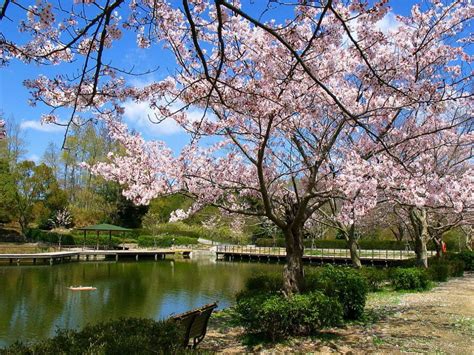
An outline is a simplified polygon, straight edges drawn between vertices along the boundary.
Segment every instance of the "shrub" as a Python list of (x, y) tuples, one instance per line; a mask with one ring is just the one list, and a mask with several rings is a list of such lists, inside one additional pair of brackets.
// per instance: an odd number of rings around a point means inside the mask
[(440, 260), (435, 262), (431, 262), (429, 266), (429, 272), (431, 280), (440, 282), (444, 282), (448, 280), (448, 278), (450, 275), (450, 266), (447, 261), (444, 261)]
[(281, 338), (291, 335), (311, 334), (322, 328), (339, 324), (342, 319), (342, 308), (338, 301), (327, 296), (320, 292), (313, 292), (306, 294), (293, 295), (287, 298), (280, 294), (269, 295), (264, 293), (242, 292), (237, 297), (236, 311), (240, 322), (245, 328), (248, 333), (257, 334), (263, 337), (274, 341)]
[(456, 253), (447, 253), (446, 257), (450, 260), (459, 260), (463, 262), (464, 264), (464, 270), (469, 271), (474, 271), (474, 251), (462, 251), (464, 252)]
[(18, 343), (0, 351), (3, 354), (119, 354), (171, 354), (178, 353), (183, 342), (176, 340), (182, 338), (181, 331), (175, 321), (156, 321), (149, 319), (127, 318), (86, 326), (82, 331), (70, 330), (58, 330), (55, 337), (30, 345)]
[(365, 267), (360, 270), (360, 274), (365, 278), (369, 291), (374, 292), (381, 290), (383, 284), (387, 281), (388, 277), (387, 270), (373, 267)]
[(247, 279), (245, 285), (245, 290), (252, 292), (265, 292), (274, 293), (283, 289), (283, 278), (281, 272), (258, 274)]
[(363, 315), (368, 289), (365, 279), (356, 271), (352, 269), (340, 267), (334, 267), (329, 265), (319, 270), (315, 271), (312, 276), (310, 272), (306, 278), (306, 288), (308, 291), (319, 290), (330, 297), (336, 296), (343, 308), (344, 319), (358, 319)]
[(462, 260), (458, 260), (454, 259), (456, 260), (449, 260), (450, 270), (450, 276), (455, 277), (461, 277), (464, 275), (465, 265), (464, 261)]
[(353, 269), (329, 266), (324, 267), (316, 280), (316, 289), (320, 290), (326, 295), (330, 297), (336, 296), (343, 308), (344, 316), (345, 319), (359, 319), (363, 314), (368, 291), (366, 281), (358, 272)]
[(156, 244), (156, 247), (170, 247), (174, 245), (187, 245), (198, 244), (197, 239), (189, 237), (180, 236), (163, 234), (158, 236), (155, 238), (151, 236), (139, 236), (137, 242), (140, 247), (154, 247)]
[(33, 228), (33, 229), (28, 230), (27, 234), (27, 238), (32, 241), (37, 242), (41, 242), (53, 244), (59, 244), (59, 238), (61, 238), (61, 243), (64, 245), (75, 245), (75, 240), (72, 234), (62, 234), (54, 232), (40, 230), (40, 229)]
[(425, 290), (429, 288), (430, 284), (428, 274), (426, 270), (419, 268), (394, 268), (390, 274), (391, 283), (395, 290)]

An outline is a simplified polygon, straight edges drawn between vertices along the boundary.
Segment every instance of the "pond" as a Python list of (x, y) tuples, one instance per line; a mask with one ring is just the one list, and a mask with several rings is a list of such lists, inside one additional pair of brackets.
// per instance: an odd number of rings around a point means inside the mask
[[(245, 280), (251, 275), (261, 271), (281, 270), (281, 265), (273, 264), (216, 262), (213, 255), (194, 259), (178, 259), (174, 260), (129, 262), (74, 262), (51, 266), (0, 266), (0, 348), (18, 340), (31, 341), (54, 335), (57, 328), (82, 328), (85, 324), (123, 317), (143, 317), (160, 319), (195, 308), (219, 300), (219, 307), (224, 308), (232, 303), (236, 292), (242, 289)], [(72, 291), (67, 288), (72, 285), (81, 285), (98, 287), (96, 291)]]

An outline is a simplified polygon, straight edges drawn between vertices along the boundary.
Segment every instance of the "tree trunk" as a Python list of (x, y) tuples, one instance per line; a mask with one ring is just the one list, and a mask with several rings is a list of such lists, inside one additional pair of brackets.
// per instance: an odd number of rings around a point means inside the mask
[(284, 289), (287, 295), (295, 294), (301, 292), (304, 284), (304, 274), (302, 256), (303, 258), (304, 248), (301, 231), (296, 231), (288, 230), (284, 232), (286, 244), (286, 255), (287, 262), (285, 266), (283, 275), (284, 277)]
[(358, 239), (355, 233), (355, 227), (353, 223), (348, 230), (344, 232), (347, 243), (350, 251), (350, 255), (353, 266), (358, 269), (362, 267), (358, 247)]
[(414, 208), (410, 210), (410, 220), (413, 227), (415, 238), (415, 252), (417, 260), (418, 265), (427, 268), (428, 266), (428, 261), (427, 244), (429, 237), (427, 218), (426, 210), (422, 209), (416, 209)]

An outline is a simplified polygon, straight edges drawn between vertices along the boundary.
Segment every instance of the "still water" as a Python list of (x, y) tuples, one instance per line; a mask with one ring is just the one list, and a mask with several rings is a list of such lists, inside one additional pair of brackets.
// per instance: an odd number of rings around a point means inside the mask
[[(209, 256), (189, 260), (179, 259), (175, 260), (128, 262), (107, 262), (103, 261), (61, 264), (52, 266), (0, 266), (0, 347), (10, 344), (17, 340), (30, 341), (54, 335), (56, 328), (80, 328), (86, 324), (122, 317), (145, 317), (159, 319), (189, 310), (214, 301), (219, 301), (220, 308), (226, 307), (233, 302), (234, 295), (242, 288), (246, 278), (258, 272), (280, 269), (279, 265), (269, 264), (216, 262)], [(72, 285), (95, 286), (98, 290), (81, 292), (67, 290)]]

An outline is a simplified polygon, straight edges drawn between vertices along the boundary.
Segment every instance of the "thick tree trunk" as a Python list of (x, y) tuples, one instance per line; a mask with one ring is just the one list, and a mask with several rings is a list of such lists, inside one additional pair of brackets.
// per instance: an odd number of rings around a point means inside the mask
[(415, 252), (417, 260), (418, 265), (427, 268), (428, 266), (428, 261), (427, 244), (429, 237), (427, 218), (426, 210), (422, 209), (420, 210), (414, 208), (410, 210), (410, 220), (413, 227), (415, 238)]
[(303, 287), (304, 281), (304, 274), (302, 256), (303, 258), (304, 248), (302, 237), (302, 232), (299, 231), (288, 230), (284, 232), (286, 244), (287, 262), (284, 271), (284, 289), (287, 294), (288, 295), (300, 293)]
[(357, 241), (354, 239), (349, 239), (348, 243), (349, 245), (350, 255), (352, 263), (355, 268), (361, 268), (362, 266), (359, 254), (358, 245)]
[(355, 233), (355, 227), (356, 226), (352, 225), (351, 226), (348, 230), (344, 232), (348, 246), (350, 251), (350, 255), (352, 263), (355, 268), (361, 268), (362, 266), (359, 253), (358, 246), (358, 239)]

